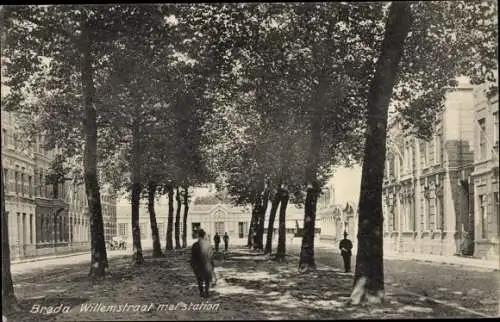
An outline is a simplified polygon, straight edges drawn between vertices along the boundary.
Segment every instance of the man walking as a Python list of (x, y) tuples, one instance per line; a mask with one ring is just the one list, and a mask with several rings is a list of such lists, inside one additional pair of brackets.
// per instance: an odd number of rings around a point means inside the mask
[(223, 239), (225, 246), (225, 251), (229, 250), (228, 249), (229, 236), (228, 235), (226, 231), (223, 237)]
[(198, 240), (192, 245), (191, 252), (191, 256), (190, 263), (196, 277), (201, 298), (202, 297), (209, 297), (209, 292), (210, 284), (216, 285), (216, 278), (214, 270), (213, 251), (212, 247), (208, 241), (204, 239), (205, 233), (203, 229), (199, 229), (198, 232)]
[(344, 239), (340, 241), (339, 246), (341, 253), (341, 255), (343, 258), (345, 270), (346, 273), (351, 271), (350, 267), (351, 261), (351, 251), (353, 247), (351, 240), (347, 239), (347, 235), (348, 235), (346, 231), (344, 231)]
[(214, 237), (214, 241), (216, 253), (217, 252), (219, 251), (220, 237), (218, 233), (217, 231)]

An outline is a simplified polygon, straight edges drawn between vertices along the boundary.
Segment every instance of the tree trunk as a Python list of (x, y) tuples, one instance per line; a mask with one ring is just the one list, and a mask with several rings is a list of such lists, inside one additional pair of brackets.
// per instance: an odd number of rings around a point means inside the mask
[(262, 194), (262, 199), (261, 197), (262, 203), (260, 207), (259, 206), (259, 211), (256, 229), (256, 242), (255, 249), (263, 251), (264, 249), (263, 238), (265, 226), (265, 216), (269, 202), (270, 192), (269, 187), (268, 189), (267, 184)]
[(162, 257), (163, 255), (161, 249), (161, 244), (158, 229), (156, 217), (154, 204), (155, 200), (155, 196), (157, 185), (154, 183), (149, 183), (148, 190), (148, 207), (150, 218), (150, 222), (152, 234), (153, 244), (153, 257)]
[(317, 201), (320, 191), (319, 187), (317, 183), (307, 188), (307, 193), (305, 203), (305, 217), (304, 221), (302, 241), (300, 257), (299, 264), (299, 270), (302, 272), (306, 272), (312, 269), (313, 270), (316, 268), (314, 256), (314, 247), (315, 225), (316, 213), (317, 205)]
[(256, 227), (258, 215), (259, 211), (258, 210), (259, 205), (256, 201), (253, 206), (251, 219), (248, 236), (248, 245), (247, 243), (248, 248), (252, 248), (252, 245), (253, 247), (255, 241), (254, 236), (254, 232), (256, 231)]
[(139, 218), (140, 196), (142, 190), (140, 178), (141, 174), (141, 160), (140, 158), (141, 154), (140, 145), (141, 147), (139, 128), (139, 121), (136, 116), (133, 122), (132, 129), (132, 136), (131, 179), (132, 184), (131, 201), (131, 210), (133, 246), (133, 258), (136, 264), (142, 264), (144, 260), (142, 252), (141, 238)]
[(173, 185), (168, 184), (170, 185), (167, 185), (168, 199), (168, 218), (167, 222), (166, 241), (166, 249), (168, 250), (172, 250), (173, 248), (172, 232), (173, 228), (174, 212), (174, 205), (173, 207), (174, 199), (174, 194)]
[(363, 301), (371, 303), (378, 303), (382, 301), (384, 294), (383, 252), (382, 188), (385, 160), (387, 125), (388, 108), (398, 73), (398, 65), (402, 55), (405, 39), (409, 33), (411, 15), (409, 2), (392, 2), (390, 9), (383, 43), (374, 78), (369, 92), (367, 109), (368, 113), (366, 138), (359, 205), (358, 244), (354, 282), (354, 289), (351, 295), (352, 303), (357, 304)]
[(181, 248), (180, 239), (180, 225), (181, 205), (182, 205), (179, 187), (176, 187), (176, 197), (177, 207), (175, 221), (175, 249), (179, 249)]
[(84, 110), (84, 119), (83, 124), (85, 140), (83, 158), (85, 187), (90, 217), (91, 243), (91, 259), (89, 276), (96, 277), (104, 277), (106, 269), (108, 265), (105, 243), (104, 229), (99, 186), (98, 182), (97, 161), (97, 120), (96, 109), (94, 103), (95, 92), (93, 78), (91, 47), (91, 42), (87, 22), (83, 17), (82, 27), (81, 44), (82, 59), (81, 60), (81, 75)]
[(131, 217), (132, 221), (132, 226), (133, 248), (133, 259), (136, 264), (143, 264), (144, 260), (142, 252), (141, 238), (139, 220), (139, 208), (141, 188), (141, 184), (136, 182), (132, 184), (131, 201), (131, 209), (132, 213)]
[(280, 213), (279, 215), (278, 244), (276, 256), (276, 259), (280, 260), (284, 260), (286, 253), (286, 210), (289, 198), (289, 194), (287, 188), (282, 188), (280, 192)]
[(16, 299), (13, 286), (13, 282), (11, 272), (11, 267), (10, 250), (8, 232), (8, 215), (6, 211), (5, 204), (4, 175), (4, 169), (2, 164), (1, 171), (1, 209), (2, 223), (1, 221), (2, 229), (2, 298), (2, 311), (8, 313), (18, 309), (17, 299)]
[(317, 171), (319, 164), (321, 145), (322, 119), (324, 101), (323, 98), (327, 88), (327, 80), (325, 75), (321, 75), (317, 90), (316, 101), (310, 105), (314, 108), (311, 112), (310, 127), (311, 134), (310, 141), (310, 148), (307, 166), (305, 176), (306, 180), (307, 192), (304, 210), (304, 221), (302, 234), (302, 241), (299, 265), (299, 270), (303, 272), (316, 268), (314, 257), (314, 241), (317, 204), (318, 197), (321, 191), (321, 188), (317, 179)]
[(265, 249), (264, 250), (264, 254), (271, 254), (272, 252), (272, 241), (274, 229), (274, 224), (276, 215), (280, 201), (280, 190), (278, 189), (274, 194), (272, 200), (272, 204), (269, 217), (267, 233)]
[(183, 198), (184, 206), (183, 224), (182, 241), (182, 247), (185, 248), (187, 247), (187, 219), (189, 208), (189, 200), (188, 187), (184, 187), (184, 200)]

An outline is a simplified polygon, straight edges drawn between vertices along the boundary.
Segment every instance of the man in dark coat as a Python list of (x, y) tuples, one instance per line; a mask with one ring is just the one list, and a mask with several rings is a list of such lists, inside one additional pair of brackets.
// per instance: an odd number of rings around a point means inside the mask
[(196, 276), (201, 297), (208, 297), (210, 284), (213, 281), (214, 286), (216, 281), (214, 270), (214, 266), (213, 257), (214, 253), (209, 241), (204, 239), (205, 233), (203, 229), (198, 230), (198, 241), (193, 244), (191, 250), (191, 258), (190, 263), (193, 270)]
[(228, 248), (229, 237), (228, 235), (226, 231), (223, 237), (224, 242), (225, 246), (225, 249), (227, 252)]
[(461, 255), (466, 256), (471, 256), (473, 255), (474, 247), (474, 243), (469, 233), (468, 232), (464, 232), (464, 238), (461, 243), (460, 248)]
[(350, 272), (351, 268), (350, 267), (351, 261), (351, 257), (352, 253), (351, 253), (353, 246), (352, 242), (348, 239), (347, 240), (347, 235), (348, 235), (346, 231), (344, 231), (344, 239), (340, 241), (339, 246), (340, 251), (344, 261), (345, 272)]
[(218, 252), (219, 250), (220, 240), (220, 236), (217, 231), (214, 237), (215, 251)]

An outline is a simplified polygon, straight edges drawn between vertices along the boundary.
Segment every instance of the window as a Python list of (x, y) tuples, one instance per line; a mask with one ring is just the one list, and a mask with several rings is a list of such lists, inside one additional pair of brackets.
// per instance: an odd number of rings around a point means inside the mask
[(238, 234), (239, 238), (246, 238), (248, 235), (248, 222), (239, 222), (238, 225)]
[(32, 177), (30, 176), (28, 176), (28, 185), (29, 193), (29, 197), (32, 197), (33, 196), (33, 192)]
[(15, 171), (15, 193), (18, 194), (19, 192), (19, 179), (18, 177), (19, 175), (17, 171)]
[(183, 225), (184, 227), (182, 220), (179, 224), (179, 237), (180, 235), (182, 239), (182, 236), (184, 228)]
[(125, 237), (128, 235), (128, 224), (126, 223), (120, 223), (119, 226), (119, 235)]
[(140, 223), (140, 233), (141, 239), (146, 239), (147, 237), (147, 227), (146, 223)]
[(424, 225), (424, 229), (425, 231), (429, 231), (430, 229), (430, 223), (431, 209), (431, 205), (430, 198), (425, 198), (425, 208)]
[(481, 238), (486, 238), (487, 224), (487, 206), (486, 204), (487, 200), (486, 195), (480, 195), (479, 198), (480, 213), (481, 219)]
[(73, 240), (73, 219), (74, 218), (70, 217), (69, 222), (69, 242), (72, 242)]
[(223, 235), (225, 231), (224, 226), (224, 222), (215, 222), (215, 232), (218, 233), (220, 234), (218, 235)]
[[(21, 173), (21, 185), (20, 190), (21, 194), (23, 194), (24, 196), (25, 190), (25, 185), (24, 183), (25, 179), (24, 181), (25, 176), (24, 173)], [(23, 169), (24, 171), (24, 168)]]
[(63, 228), (64, 222), (64, 217), (60, 217), (58, 221), (58, 241), (63, 241), (64, 239), (64, 232)]
[(498, 111), (497, 111), (493, 113), (494, 129), (493, 137), (494, 139), (494, 144), (498, 145), (499, 137), (499, 120)]
[(159, 238), (161, 239), (162, 237), (162, 235), (163, 237), (165, 233), (164, 228), (164, 223), (159, 223), (158, 226), (158, 230)]
[(444, 223), (443, 201), (443, 196), (441, 195), (437, 195), (435, 199), (436, 215), (436, 221), (435, 225), (437, 230), (445, 230)]
[(7, 147), (8, 142), (7, 131), (4, 129), (2, 129), (2, 146)]
[(22, 231), (21, 214), (19, 213), (17, 213), (17, 238), (16, 242), (18, 243), (21, 242)]
[(426, 142), (422, 142), (420, 145), (421, 160), (422, 166), (423, 167), (425, 168), (428, 164), (429, 163), (428, 148), (428, 143)]
[(39, 178), (39, 195), (40, 197), (44, 197), (46, 196), (42, 193), (44, 192), (43, 185), (43, 173), (40, 173)]
[(395, 178), (396, 176), (396, 171), (395, 166), (396, 168), (394, 156), (392, 156), (392, 157), (389, 161), (389, 168), (390, 166), (389, 173), (389, 177), (391, 178)]
[(493, 193), (494, 197), (494, 201), (495, 211), (497, 222), (497, 234), (495, 235), (499, 235), (500, 233), (500, 216), (499, 199), (499, 192), (495, 192)]
[(38, 241), (40, 242), (44, 242), (44, 226), (45, 224), (44, 217), (43, 215), (39, 215), (39, 220), (40, 224), (39, 229), (39, 234), (37, 234)]
[(48, 179), (48, 175), (46, 175), (44, 179), (44, 185), (45, 189), (44, 190), (44, 194), (45, 198), (51, 198), (52, 192), (51, 190), (52, 186), (48, 184), (47, 185)]
[(479, 152), (480, 160), (485, 160), (487, 156), (486, 143), (486, 128), (485, 119), (483, 118), (478, 121), (479, 127)]
[(10, 190), (9, 188), (10, 186), (9, 181), (10, 181), (8, 169), (6, 168), (4, 168), (4, 188), (6, 193)]
[(23, 213), (22, 216), (22, 234), (23, 232), (22, 240), (22, 244), (25, 245), (27, 244), (27, 239), (26, 232), (27, 222), (26, 213)]
[(202, 229), (201, 228), (201, 224), (199, 223), (192, 223), (192, 237), (193, 239), (197, 239), (198, 237), (198, 230)]
[(441, 152), (442, 154), (441, 147), (441, 140), (442, 138), (440, 134), (439, 134), (435, 136), (435, 142), (434, 146), (435, 150), (434, 164), (440, 164), (442, 160), (441, 159)]

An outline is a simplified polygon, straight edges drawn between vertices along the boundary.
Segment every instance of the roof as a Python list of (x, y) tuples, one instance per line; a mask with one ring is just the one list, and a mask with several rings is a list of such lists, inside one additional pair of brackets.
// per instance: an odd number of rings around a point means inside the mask
[(218, 204), (211, 205), (195, 204), (190, 206), (190, 210), (188, 211), (195, 213), (209, 213), (213, 211), (217, 208), (221, 208), (227, 212), (230, 213), (243, 213), (248, 212), (251, 210), (245, 211), (244, 207), (240, 207), (229, 204), (224, 204), (220, 203)]

